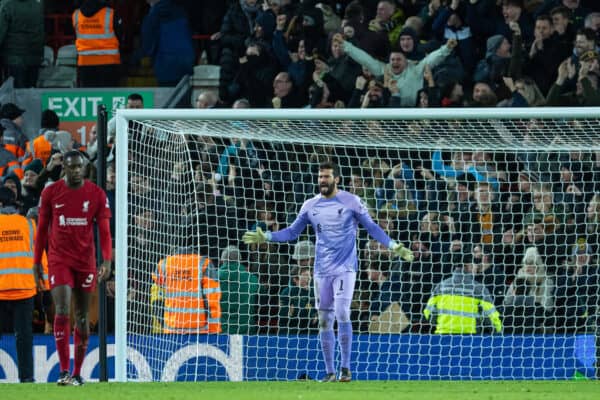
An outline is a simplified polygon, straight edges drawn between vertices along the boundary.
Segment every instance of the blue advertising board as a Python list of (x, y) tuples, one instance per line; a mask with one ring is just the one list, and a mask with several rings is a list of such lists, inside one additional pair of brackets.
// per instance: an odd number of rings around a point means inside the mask
[[(595, 376), (596, 356), (595, 337), (591, 335), (500, 336), (416, 335), (355, 335), (353, 347), (353, 378), (360, 380), (405, 380), (428, 379), (463, 380), (559, 380), (570, 379), (577, 373), (591, 378)], [(236, 381), (316, 379), (324, 369), (321, 359), (318, 336), (171, 335), (139, 336), (130, 335), (129, 340), (128, 378), (132, 380), (197, 380), (202, 381), (227, 380)], [(53, 336), (39, 335), (34, 338), (35, 378), (37, 382), (54, 382), (59, 375), (58, 360)], [(16, 354), (13, 335), (0, 336), (0, 382), (17, 382)], [(99, 374), (98, 361), (98, 336), (91, 336), (87, 354), (81, 375), (88, 380), (97, 380)], [(114, 377), (114, 337), (108, 336), (108, 377)]]

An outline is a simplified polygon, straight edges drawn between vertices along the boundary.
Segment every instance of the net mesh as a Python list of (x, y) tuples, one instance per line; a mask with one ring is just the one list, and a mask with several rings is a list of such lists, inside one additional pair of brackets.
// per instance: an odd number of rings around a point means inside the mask
[(329, 159), (341, 167), (340, 188), (360, 197), (374, 220), (393, 238), (414, 251), (414, 262), (401, 261), (361, 229), (358, 236), (359, 268), (351, 314), (354, 336), (352, 371), (360, 379), (566, 379), (577, 373), (594, 374), (600, 272), (597, 265), (600, 220), (598, 119), (401, 120), (295, 120), (273, 121), (235, 120), (141, 120), (128, 122), (127, 315), (128, 380), (238, 380), (318, 378), (324, 371), (318, 343), (318, 324), (311, 279), (315, 234), (309, 226), (296, 242), (245, 246), (240, 239), (244, 232), (258, 228), (275, 231), (290, 225), (306, 200), (317, 194), (318, 163)]

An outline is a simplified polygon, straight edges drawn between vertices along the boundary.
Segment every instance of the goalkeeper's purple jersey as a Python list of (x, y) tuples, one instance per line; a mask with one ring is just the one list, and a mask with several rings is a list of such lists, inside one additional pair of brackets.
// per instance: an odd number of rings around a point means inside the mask
[(276, 242), (283, 242), (297, 239), (309, 222), (316, 233), (316, 250), (314, 270), (315, 276), (328, 276), (335, 275), (350, 271), (357, 271), (358, 265), (356, 242), (358, 224), (360, 223), (368, 232), (371, 236), (388, 248), (392, 239), (371, 218), (365, 206), (357, 196), (345, 191), (338, 191), (335, 197), (328, 199), (319, 194), (304, 203), (295, 221), (288, 227), (282, 230), (270, 233), (270, 240)]

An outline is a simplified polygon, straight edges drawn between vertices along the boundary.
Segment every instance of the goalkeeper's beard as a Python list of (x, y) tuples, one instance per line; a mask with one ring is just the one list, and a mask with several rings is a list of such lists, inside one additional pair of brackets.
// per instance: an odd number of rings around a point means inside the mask
[(334, 183), (330, 183), (332, 184), (325, 184), (320, 186), (320, 191), (322, 195), (327, 197), (328, 196), (332, 195), (334, 193), (336, 184)]

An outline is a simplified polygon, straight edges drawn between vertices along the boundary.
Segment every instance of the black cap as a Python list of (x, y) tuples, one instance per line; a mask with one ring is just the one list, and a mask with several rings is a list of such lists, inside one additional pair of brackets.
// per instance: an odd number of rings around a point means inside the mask
[(0, 118), (4, 118), (8, 119), (13, 120), (17, 118), (22, 115), (25, 111), (13, 103), (5, 103), (7, 104), (3, 104), (0, 108)]

